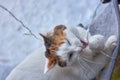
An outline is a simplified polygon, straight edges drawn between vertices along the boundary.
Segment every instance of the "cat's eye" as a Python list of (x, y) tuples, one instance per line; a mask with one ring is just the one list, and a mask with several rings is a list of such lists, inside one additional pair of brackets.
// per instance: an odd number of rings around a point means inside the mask
[(68, 60), (70, 61), (73, 55), (73, 52), (70, 52), (68, 56)]
[(67, 39), (66, 38), (67, 43), (71, 46), (71, 44), (69, 40)]

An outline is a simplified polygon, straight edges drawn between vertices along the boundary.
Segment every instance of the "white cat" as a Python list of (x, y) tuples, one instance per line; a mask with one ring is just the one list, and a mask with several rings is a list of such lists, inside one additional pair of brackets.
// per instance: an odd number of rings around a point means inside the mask
[[(65, 40), (64, 37), (57, 36), (59, 37), (56, 37), (65, 42), (58, 41), (61, 43), (59, 46), (55, 47), (56, 48), (54, 52), (56, 53), (51, 53), (51, 48), (49, 48), (52, 42), (54, 42), (51, 40), (56, 40), (54, 37), (47, 39), (46, 36), (42, 35), (42, 38), (43, 36), (45, 42), (44, 47), (43, 47), (35, 52), (19, 65), (15, 68), (7, 78), (6, 80), (91, 80), (95, 78), (98, 74), (104, 67), (109, 60), (116, 45), (117, 39), (115, 35), (110, 36), (107, 40), (104, 40), (104, 36), (100, 35), (95, 35), (91, 36), (89, 32), (87, 37), (87, 31), (84, 29), (80, 27), (67, 27), (66, 30), (64, 25), (59, 25), (63, 27), (62, 29), (65, 34)], [(45, 64), (45, 68), (43, 72), (43, 67)], [(53, 35), (51, 34), (53, 33), (49, 33), (49, 36)], [(58, 61), (53, 61), (56, 60)], [(63, 35), (63, 33), (61, 34)], [(57, 35), (59, 35), (58, 33)], [(54, 60), (51, 60), (52, 59)]]
[[(56, 52), (56, 55), (60, 56), (60, 61), (64, 63), (62, 63), (62, 68), (61, 66), (56, 64), (51, 68), (50, 69), (47, 67), (49, 59), (45, 59), (47, 60), (45, 68), (45, 73), (46, 71), (49, 76), (49, 80), (90, 80), (94, 79), (105, 65), (108, 61), (109, 60), (112, 53), (116, 45), (117, 38), (114, 35), (109, 37), (107, 41), (104, 40), (104, 36), (97, 34), (99, 35), (96, 35), (90, 36), (90, 33), (88, 33), (88, 43), (86, 38), (87, 33), (83, 28), (77, 27), (67, 27), (67, 29), (65, 31), (67, 40), (65, 40), (63, 44), (60, 46)], [(87, 44), (85, 46), (81, 41), (85, 41), (83, 42)], [(69, 40), (69, 44), (68, 42)], [(110, 57), (107, 57), (108, 56)]]

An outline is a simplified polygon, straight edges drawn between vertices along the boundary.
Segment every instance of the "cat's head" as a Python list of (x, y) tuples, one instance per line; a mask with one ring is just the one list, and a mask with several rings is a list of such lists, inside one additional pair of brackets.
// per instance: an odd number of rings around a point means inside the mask
[(73, 34), (69, 31), (65, 31), (69, 29), (66, 29), (67, 27), (63, 25), (59, 25), (55, 27), (53, 31), (53, 32), (50, 33), (46, 35), (39, 34), (43, 37), (44, 43), (44, 45), (46, 49), (45, 53), (46, 61), (44, 73), (45, 73), (49, 70), (53, 68), (54, 66), (58, 65), (60, 67), (66, 67), (71, 64), (70, 60), (74, 61), (72, 57), (76, 57), (74, 56), (78, 54), (75, 53), (78, 53), (81, 49), (81, 44), (80, 40), (76, 38), (74, 34)]

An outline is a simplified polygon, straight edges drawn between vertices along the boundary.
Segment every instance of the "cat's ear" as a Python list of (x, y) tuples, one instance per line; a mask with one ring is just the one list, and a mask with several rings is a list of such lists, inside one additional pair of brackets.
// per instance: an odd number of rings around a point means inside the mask
[(49, 38), (44, 35), (40, 33), (39, 33), (42, 38), (43, 38), (45, 45), (45, 46), (49, 47), (46, 45), (50, 43), (50, 42)]
[(46, 49), (48, 49), (49, 48), (51, 44), (51, 40), (47, 37), (44, 35), (40, 33), (39, 33), (42, 38), (43, 38)]
[(45, 40), (47, 40), (47, 37), (44, 35), (40, 33), (38, 34)]
[(40, 33), (39, 34), (43, 39), (45, 43), (48, 42), (48, 38), (44, 35)]

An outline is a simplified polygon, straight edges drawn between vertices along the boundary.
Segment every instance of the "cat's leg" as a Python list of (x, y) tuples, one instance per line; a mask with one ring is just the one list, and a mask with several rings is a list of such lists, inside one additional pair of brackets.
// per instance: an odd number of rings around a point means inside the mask
[[(94, 62), (99, 63), (101, 64), (93, 64), (89, 63), (90, 67), (94, 70), (94, 74), (93, 72), (88, 72), (89, 77), (93, 78), (98, 74), (101, 69), (105, 67), (106, 63), (110, 60), (110, 57), (112, 54), (117, 42), (117, 37), (113, 35), (114, 36), (110, 36), (106, 42), (105, 45), (104, 50), (99, 52), (100, 53), (96, 53), (99, 54), (95, 56), (93, 60)], [(109, 58), (108, 56), (109, 54)], [(104, 52), (104, 53), (103, 54), (103, 52)], [(106, 55), (105, 56), (105, 54), (106, 54)]]

